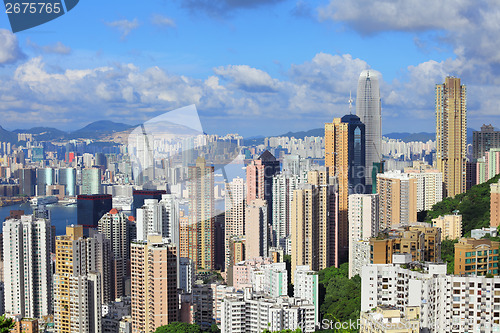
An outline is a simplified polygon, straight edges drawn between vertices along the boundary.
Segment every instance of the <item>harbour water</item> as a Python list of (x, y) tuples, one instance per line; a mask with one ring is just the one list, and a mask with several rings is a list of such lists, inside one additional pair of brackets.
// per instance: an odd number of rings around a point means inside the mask
[[(45, 207), (50, 211), (51, 217), (51, 222), (56, 228), (56, 235), (64, 235), (66, 226), (73, 224), (77, 224), (77, 208), (76, 204), (67, 206), (63, 205), (56, 204), (52, 204)], [(24, 210), (25, 214), (31, 214), (34, 208), (28, 203), (24, 203), (15, 205), (0, 207), (0, 221), (3, 222), (5, 218), (9, 216), (11, 210)]]

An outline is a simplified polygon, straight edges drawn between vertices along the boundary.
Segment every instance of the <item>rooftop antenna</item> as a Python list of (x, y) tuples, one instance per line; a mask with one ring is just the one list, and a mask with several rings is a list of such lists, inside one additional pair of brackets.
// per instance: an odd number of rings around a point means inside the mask
[(352, 91), (350, 91), (350, 96), (348, 101), (349, 105), (349, 112), (351, 116), (352, 114), (352, 106), (353, 100), (351, 95), (352, 93)]

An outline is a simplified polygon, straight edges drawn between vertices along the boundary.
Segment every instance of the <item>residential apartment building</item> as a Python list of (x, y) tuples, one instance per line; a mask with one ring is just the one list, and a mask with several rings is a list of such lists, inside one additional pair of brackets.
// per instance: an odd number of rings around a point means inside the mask
[[(369, 258), (369, 250), (366, 257), (366, 247), (359, 246), (359, 243), (367, 242), (371, 238), (377, 236), (379, 231), (379, 198), (378, 194), (351, 194), (349, 197), (349, 212), (348, 216), (349, 220), (349, 278), (360, 273), (359, 268), (366, 264), (370, 263)], [(362, 259), (364, 258), (369, 260), (365, 262)]]
[(33, 215), (23, 215), (18, 218), (8, 219), (3, 223), (3, 261), (5, 312), (29, 318), (40, 318), (52, 313), (51, 297), (52, 293), (52, 275), (50, 257), (51, 244), (52, 240), (50, 219), (37, 218)]
[(156, 328), (179, 320), (179, 300), (177, 292), (177, 265), (176, 246), (164, 242), (161, 235), (149, 235), (147, 241), (141, 241), (133, 242), (131, 246), (131, 284), (132, 306), (132, 333), (148, 333), (156, 330)]
[(461, 238), (455, 245), (454, 273), (457, 275), (473, 275), (477, 276), (492, 275), (499, 275), (499, 259), (499, 250), (500, 242), (493, 241), (488, 239)]
[(417, 221), (417, 180), (406, 174), (396, 171), (391, 171), (377, 175), (377, 192), (379, 195), (380, 229), (390, 228), (395, 225), (411, 223)]
[(462, 237), (462, 215), (459, 215), (457, 211), (453, 214), (441, 216), (435, 219), (432, 219), (432, 227), (436, 227), (441, 229), (441, 235), (442, 239), (448, 239), (453, 240)]
[(499, 182), (491, 184), (490, 185), (490, 226), (496, 228), (500, 226), (500, 180)]

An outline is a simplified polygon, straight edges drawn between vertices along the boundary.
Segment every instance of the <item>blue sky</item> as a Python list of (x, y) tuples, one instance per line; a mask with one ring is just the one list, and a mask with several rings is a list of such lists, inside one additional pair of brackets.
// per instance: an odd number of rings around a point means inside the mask
[(499, 36), (500, 6), (488, 1), (445, 0), (438, 2), (426, 0), (278, 1), (267, 0), (247, 1), (243, 0), (113, 1), (82, 0), (72, 11), (53, 21), (26, 31), (12, 34), (6, 14), (0, 14), (0, 96), (1, 126), (8, 129), (50, 126), (66, 130), (76, 129), (96, 120), (107, 119), (133, 124), (138, 124), (170, 110), (192, 104), (196, 105), (206, 132), (223, 134), (236, 132), (245, 136), (278, 134), (321, 127), (333, 118), (348, 113), (349, 91), (355, 96), (357, 79), (362, 69), (371, 68), (382, 73), (383, 132), (406, 131), (434, 131), (434, 85), (443, 81), (446, 75), (460, 76), (468, 88), (469, 127), (479, 128), (483, 122), (500, 126), (500, 79), (500, 59)]

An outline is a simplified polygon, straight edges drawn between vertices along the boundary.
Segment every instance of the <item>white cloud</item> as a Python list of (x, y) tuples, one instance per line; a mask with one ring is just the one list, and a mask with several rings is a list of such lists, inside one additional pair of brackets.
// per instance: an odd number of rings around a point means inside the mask
[(249, 92), (276, 92), (278, 85), (278, 80), (273, 79), (268, 73), (258, 69), (252, 68), (246, 65), (228, 65), (230, 66), (220, 67), (214, 69), (215, 74), (229, 81), (233, 87)]
[(175, 28), (176, 26), (175, 21), (172, 19), (158, 14), (154, 14), (151, 19), (152, 24), (153, 24), (160, 27), (164, 27)]
[(133, 30), (138, 28), (139, 26), (139, 20), (135, 19), (131, 21), (126, 19), (121, 19), (123, 20), (119, 20), (110, 22), (106, 22), (104, 23), (110, 27), (116, 28), (121, 34), (121, 39), (124, 40)]
[(21, 59), (25, 58), (25, 56), (21, 50), (19, 46), (18, 40), (16, 35), (9, 31), (4, 29), (0, 29), (0, 65), (11, 64), (16, 62)]
[(56, 43), (47, 45), (39, 45), (28, 38), (26, 44), (27, 42), (27, 45), (35, 50), (40, 51), (44, 53), (48, 53), (61, 54), (66, 55), (71, 53), (71, 48), (65, 45), (61, 42), (60, 41)]

